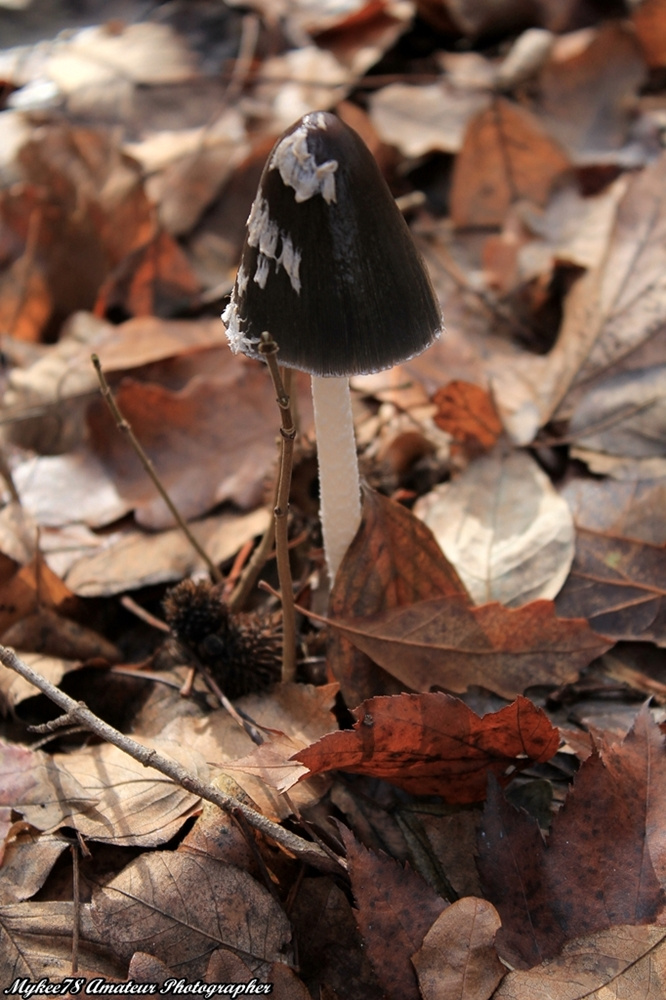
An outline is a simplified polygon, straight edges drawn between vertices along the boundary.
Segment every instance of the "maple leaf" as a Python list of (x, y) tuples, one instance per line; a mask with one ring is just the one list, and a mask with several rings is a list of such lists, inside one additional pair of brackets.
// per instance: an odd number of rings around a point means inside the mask
[(481, 801), (485, 795), (488, 774), (494, 774), (501, 783), (507, 783), (515, 770), (522, 768), (530, 761), (547, 761), (557, 752), (560, 736), (543, 711), (523, 696), (499, 711), (480, 717), (461, 701), (450, 695), (435, 693), (415, 695), (379, 696), (366, 701), (354, 711), (357, 721), (352, 729), (329, 734), (291, 758), (305, 765), (313, 775), (336, 769), (380, 777), (416, 795), (441, 795), (447, 802), (468, 803)]

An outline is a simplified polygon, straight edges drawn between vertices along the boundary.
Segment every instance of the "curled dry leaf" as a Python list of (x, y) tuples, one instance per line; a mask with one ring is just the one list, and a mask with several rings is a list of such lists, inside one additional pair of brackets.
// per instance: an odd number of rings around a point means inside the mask
[(549, 601), (536, 601), (514, 610), (496, 603), (471, 608), (454, 596), (417, 603), (360, 619), (330, 619), (330, 625), (389, 673), (414, 690), (429, 691), (435, 686), (462, 693), (471, 685), (480, 685), (508, 698), (521, 694), (530, 686), (542, 684), (557, 685), (573, 682), (581, 669), (611, 646), (612, 642), (594, 633), (585, 618), (568, 619), (556, 617), (554, 605)]
[(509, 606), (517, 606), (541, 598), (554, 598), (566, 579), (574, 556), (574, 525), (569, 507), (533, 459), (526, 452), (497, 449), (490, 454), (479, 457), (451, 482), (440, 486), (418, 501), (415, 510), (433, 532), (448, 560), (452, 563), (475, 603), (483, 603), (495, 600)]
[(421, 997), (425, 1000), (439, 1000), (443, 997), (455, 997), (461, 1000), (489, 1000), (506, 971), (499, 959), (493, 942), (501, 924), (497, 909), (482, 898), (466, 897), (455, 902), (438, 917), (426, 935), (422, 945), (412, 959), (417, 973)]
[(94, 892), (91, 913), (96, 928), (116, 954), (128, 961), (134, 953), (137, 941), (149, 941), (151, 953), (181, 977), (194, 981), (205, 975), (210, 954), (218, 947), (230, 949), (243, 960), (257, 978), (266, 980), (270, 962), (284, 961), (288, 954), (291, 930), (285, 914), (267, 890), (245, 872), (208, 857), (165, 851), (145, 854), (127, 865), (119, 875)]
[(479, 839), (479, 866), (488, 899), (496, 905), (503, 923), (496, 939), (501, 956), (516, 968), (527, 968), (556, 955), (566, 940), (622, 924), (648, 924), (663, 912), (666, 877), (666, 847), (663, 834), (663, 816), (666, 809), (666, 759), (663, 736), (645, 707), (622, 744), (613, 744), (584, 760), (562, 809), (554, 817), (547, 845), (535, 821), (507, 804), (496, 785), (489, 792)]
[(560, 737), (543, 711), (523, 697), (497, 712), (480, 717), (458, 699), (445, 693), (371, 698), (354, 711), (357, 720), (352, 729), (329, 734), (293, 757), (315, 774), (337, 769), (381, 777), (416, 795), (441, 795), (447, 802), (468, 803), (482, 801), (485, 796), (488, 775), (493, 773), (503, 784), (510, 780), (511, 773), (526, 766), (529, 761), (547, 761), (556, 753)]
[(666, 319), (666, 152), (630, 179), (619, 206), (610, 242), (602, 262), (577, 281), (566, 297), (562, 324), (555, 347), (546, 356), (525, 355), (508, 365), (500, 363), (493, 366), (492, 377), (494, 397), (506, 429), (518, 443), (530, 443), (537, 431), (554, 415), (567, 418), (581, 395), (589, 392), (591, 379), (602, 378), (607, 369), (620, 363), (639, 347), (659, 335)]

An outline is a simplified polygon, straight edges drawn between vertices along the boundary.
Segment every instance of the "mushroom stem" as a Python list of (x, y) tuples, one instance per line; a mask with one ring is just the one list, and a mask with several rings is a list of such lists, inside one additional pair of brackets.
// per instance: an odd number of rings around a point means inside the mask
[(361, 506), (360, 485), (348, 377), (312, 377), (312, 386), (319, 469), (320, 497), (320, 513), (325, 553), (330, 580), (332, 585), (345, 553), (357, 531), (361, 520)]

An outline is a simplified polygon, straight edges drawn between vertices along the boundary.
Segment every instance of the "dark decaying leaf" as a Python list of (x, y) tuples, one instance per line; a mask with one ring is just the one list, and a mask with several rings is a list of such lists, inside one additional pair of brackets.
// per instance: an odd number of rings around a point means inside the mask
[(645, 924), (653, 922), (663, 911), (665, 899), (662, 887), (666, 873), (666, 846), (662, 832), (666, 803), (666, 760), (664, 738), (644, 708), (623, 743), (594, 754), (584, 761), (562, 809), (554, 818), (547, 844), (534, 821), (508, 804), (495, 784), (490, 789), (479, 839), (479, 867), (489, 898), (498, 909), (503, 923), (497, 938), (500, 954), (516, 967), (525, 969), (557, 954), (566, 940), (622, 924)]
[(355, 915), (368, 957), (387, 996), (396, 1000), (419, 1000), (418, 986), (410, 958), (420, 948), (427, 930), (448, 904), (414, 871), (385, 855), (372, 852), (360, 844), (349, 830), (341, 826), (341, 832), (347, 853), (347, 860), (356, 907)]

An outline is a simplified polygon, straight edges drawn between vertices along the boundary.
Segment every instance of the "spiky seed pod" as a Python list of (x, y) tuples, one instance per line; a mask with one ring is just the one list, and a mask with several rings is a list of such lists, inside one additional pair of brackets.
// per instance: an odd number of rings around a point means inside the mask
[(245, 694), (261, 690), (280, 679), (281, 666), (281, 636), (275, 621), (262, 620), (251, 614), (232, 614), (223, 599), (221, 587), (202, 581), (185, 580), (167, 592), (163, 604), (166, 621), (173, 635), (185, 649), (189, 649), (207, 667), (226, 695), (233, 700)]

